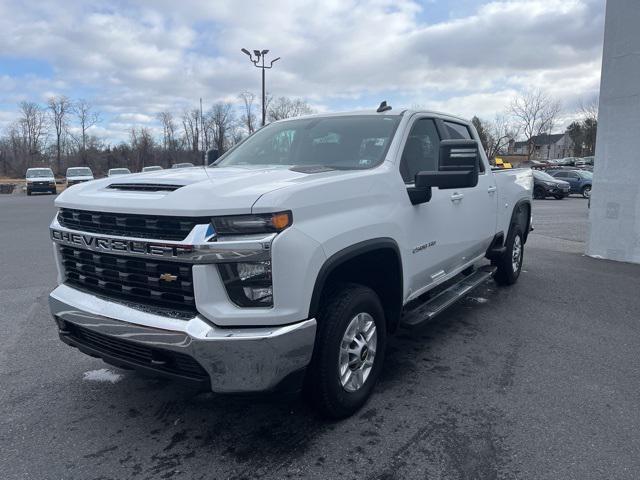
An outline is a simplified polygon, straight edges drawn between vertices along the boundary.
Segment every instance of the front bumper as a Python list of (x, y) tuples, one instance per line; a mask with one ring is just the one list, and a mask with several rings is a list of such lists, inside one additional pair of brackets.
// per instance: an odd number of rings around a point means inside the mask
[[(91, 355), (97, 356), (117, 365), (155, 372), (167, 376), (195, 380), (214, 392), (227, 393), (247, 393), (273, 390), (290, 375), (304, 369), (311, 360), (316, 330), (316, 319), (310, 319), (288, 325), (275, 327), (219, 328), (198, 315), (188, 320), (167, 317), (117, 304), (75, 289), (63, 284), (57, 287), (49, 296), (51, 311), (58, 324), (62, 340)], [(199, 378), (197, 364), (201, 367), (205, 378)]]
[(56, 184), (48, 183), (28, 183), (27, 185), (27, 189), (32, 192), (48, 192), (56, 190)]

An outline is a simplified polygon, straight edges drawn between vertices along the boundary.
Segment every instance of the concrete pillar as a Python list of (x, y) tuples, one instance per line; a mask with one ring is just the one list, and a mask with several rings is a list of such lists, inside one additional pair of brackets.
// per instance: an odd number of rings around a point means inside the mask
[(640, 0), (608, 0), (606, 8), (605, 33), (593, 188), (589, 215), (590, 227), (587, 254), (614, 260), (640, 263)]

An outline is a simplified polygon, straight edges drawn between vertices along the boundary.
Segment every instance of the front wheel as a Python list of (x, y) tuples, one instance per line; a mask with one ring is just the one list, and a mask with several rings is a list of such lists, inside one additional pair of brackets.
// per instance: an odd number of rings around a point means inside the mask
[(592, 186), (588, 185), (584, 187), (583, 188), (581, 192), (583, 197), (589, 199), (591, 194), (591, 187)]
[(384, 311), (377, 295), (370, 288), (355, 284), (345, 284), (337, 288), (324, 299), (322, 308), (318, 316), (318, 327), (312, 360), (305, 382), (305, 390), (311, 400), (324, 416), (332, 418), (344, 418), (350, 416), (363, 406), (371, 394), (381, 371), (386, 345), (386, 325)]
[(493, 263), (497, 268), (494, 278), (499, 285), (510, 285), (515, 284), (520, 274), (523, 260), (524, 244), (522, 229), (519, 225), (514, 225), (508, 235), (506, 243), (506, 249), (503, 255)]

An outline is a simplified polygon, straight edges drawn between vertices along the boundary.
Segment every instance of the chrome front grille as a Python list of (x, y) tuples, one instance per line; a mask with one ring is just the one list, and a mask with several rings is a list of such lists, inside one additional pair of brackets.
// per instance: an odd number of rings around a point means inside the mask
[(58, 214), (58, 222), (64, 227), (77, 231), (126, 237), (147, 238), (162, 240), (183, 241), (196, 225), (209, 223), (211, 219), (204, 217), (184, 217), (130, 214), (112, 213), (61, 208)]
[(193, 285), (192, 268), (190, 264), (143, 259), (96, 252), (60, 245), (61, 260), (67, 284), (115, 299), (138, 304), (177, 310), (183, 312), (196, 313)]

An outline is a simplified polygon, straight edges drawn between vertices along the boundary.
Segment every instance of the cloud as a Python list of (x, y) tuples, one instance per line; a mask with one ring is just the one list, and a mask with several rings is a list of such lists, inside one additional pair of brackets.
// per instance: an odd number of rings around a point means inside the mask
[[(410, 105), (421, 104), (468, 116), (476, 112), (490, 117), (520, 90), (542, 87), (570, 106), (598, 91), (604, 8), (598, 0), (564, 0), (478, 1), (451, 2), (458, 10), (442, 13), (448, 3), (401, 0), (328, 0), (319, 9), (316, 0), (280, 0), (252, 2), (243, 6), (236, 2), (197, 0), (98, 1), (64, 0), (21, 1), (8, 0), (0, 4), (0, 111), (13, 111), (16, 101), (27, 98), (43, 101), (46, 94), (57, 93), (89, 98), (105, 114), (104, 132), (125, 132), (124, 123), (153, 123), (156, 113), (164, 109), (179, 113), (202, 97), (209, 104), (222, 99), (234, 101), (241, 90), (259, 91), (259, 71), (252, 67), (239, 48), (271, 48), (270, 58), (283, 57), (267, 74), (268, 88), (275, 95), (301, 96), (325, 110), (338, 110), (373, 104), (384, 96)], [(52, 73), (43, 76), (3, 72), (2, 64), (14, 58), (35, 59), (49, 63)]]

